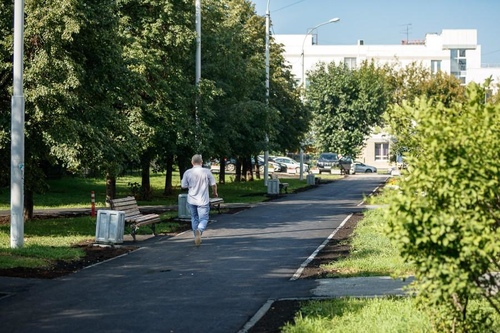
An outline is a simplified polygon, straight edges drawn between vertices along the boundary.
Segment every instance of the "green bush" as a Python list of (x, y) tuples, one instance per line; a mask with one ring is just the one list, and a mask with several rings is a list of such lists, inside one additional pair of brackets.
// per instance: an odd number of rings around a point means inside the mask
[[(389, 234), (406, 260), (415, 264), (418, 284), (418, 299), (428, 305), (441, 310), (436, 323), (440, 330), (451, 330), (455, 332), (478, 331), (487, 331), (491, 308), (499, 310), (498, 298), (486, 292), (484, 286), (492, 285), (495, 281), (486, 279), (488, 273), (500, 271), (498, 263), (500, 251), (499, 233), (500, 213), (500, 105), (484, 104), (484, 90), (476, 84), (470, 84), (467, 90), (467, 100), (463, 103), (457, 103), (449, 107), (424, 99), (416, 102), (413, 107), (406, 105), (402, 114), (410, 114), (414, 125), (413, 141), (418, 143), (418, 147), (408, 155), (409, 172), (400, 182), (400, 194), (393, 197), (386, 215), (389, 227)], [(491, 305), (490, 309), (478, 308), (472, 309), (469, 305), (471, 301), (483, 299)]]

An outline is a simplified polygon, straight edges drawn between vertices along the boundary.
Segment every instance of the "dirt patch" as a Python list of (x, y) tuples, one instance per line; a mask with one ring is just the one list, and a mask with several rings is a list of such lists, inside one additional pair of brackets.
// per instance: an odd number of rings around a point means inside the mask
[(108, 247), (93, 246), (91, 243), (87, 245), (81, 245), (75, 246), (82, 248), (86, 255), (78, 260), (66, 261), (59, 260), (52, 263), (49, 267), (41, 268), (28, 268), (20, 267), (4, 269), (0, 269), (0, 276), (16, 277), (23, 278), (52, 279), (68, 275), (91, 265), (116, 257), (139, 248), (134, 246)]

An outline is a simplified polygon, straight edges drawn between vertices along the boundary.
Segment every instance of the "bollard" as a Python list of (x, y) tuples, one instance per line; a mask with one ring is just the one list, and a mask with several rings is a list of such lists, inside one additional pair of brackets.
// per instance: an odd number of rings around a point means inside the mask
[(91, 217), (95, 217), (96, 216), (95, 203), (95, 195), (94, 191), (91, 191)]

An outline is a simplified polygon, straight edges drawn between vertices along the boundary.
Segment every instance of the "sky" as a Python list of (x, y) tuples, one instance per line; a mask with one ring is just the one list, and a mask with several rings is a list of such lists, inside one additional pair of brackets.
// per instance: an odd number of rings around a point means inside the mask
[(335, 17), (341, 18), (339, 22), (325, 25), (318, 28), (317, 33), (319, 44), (338, 45), (356, 45), (358, 40), (363, 40), (365, 45), (400, 44), (402, 40), (424, 40), (427, 33), (440, 33), (444, 29), (477, 29), (478, 44), (482, 47), (482, 63), (500, 67), (500, 0), (317, 0), (251, 0), (256, 6), (257, 14), (264, 16), (268, 2), (272, 26), (271, 34), (305, 34), (312, 28)]

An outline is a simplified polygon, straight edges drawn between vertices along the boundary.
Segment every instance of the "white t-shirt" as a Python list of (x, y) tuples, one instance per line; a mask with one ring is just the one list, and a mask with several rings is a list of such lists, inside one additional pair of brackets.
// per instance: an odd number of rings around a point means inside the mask
[(181, 188), (188, 188), (188, 193), (187, 202), (190, 204), (199, 206), (208, 205), (209, 203), (209, 190), (211, 186), (216, 185), (216, 181), (213, 175), (210, 170), (203, 167), (199, 165), (195, 165), (190, 169), (185, 172), (181, 181)]

